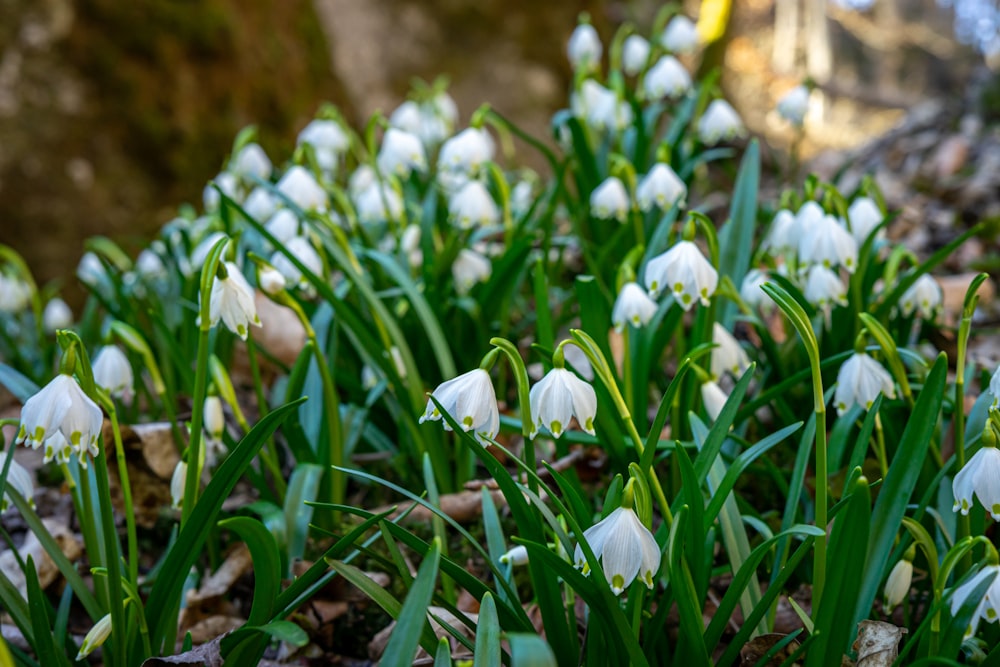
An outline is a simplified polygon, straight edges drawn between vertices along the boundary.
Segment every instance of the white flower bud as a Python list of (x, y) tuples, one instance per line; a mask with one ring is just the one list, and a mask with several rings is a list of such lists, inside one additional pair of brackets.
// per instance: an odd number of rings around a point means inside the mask
[(567, 46), (568, 59), (575, 70), (584, 69), (595, 69), (599, 64), (603, 49), (599, 35), (593, 26), (587, 23), (580, 23), (572, 34)]
[(691, 77), (682, 64), (674, 56), (666, 55), (659, 59), (655, 65), (648, 70), (643, 81), (643, 88), (647, 98), (651, 100), (660, 100), (664, 98), (677, 98), (688, 92), (692, 86)]
[(668, 51), (674, 53), (689, 53), (697, 47), (699, 39), (695, 24), (688, 17), (681, 15), (677, 15), (670, 21), (660, 39), (661, 45)]
[(631, 76), (635, 76), (644, 69), (648, 61), (651, 48), (649, 42), (641, 36), (636, 34), (632, 34), (625, 39), (622, 50), (622, 64), (624, 72)]
[(776, 107), (780, 116), (795, 126), (801, 126), (808, 110), (810, 91), (805, 85), (799, 85), (787, 92), (778, 102)]
[(43, 327), (47, 332), (52, 333), (59, 329), (63, 329), (72, 325), (73, 321), (73, 312), (63, 299), (54, 296), (46, 305), (43, 311), (42, 318)]
[(629, 196), (623, 183), (619, 178), (612, 176), (604, 180), (590, 195), (590, 208), (592, 216), (602, 219), (614, 219), (624, 223), (627, 219), (630, 206)]
[(698, 131), (700, 140), (707, 145), (714, 145), (720, 141), (729, 140), (744, 134), (745, 130), (742, 120), (730, 104), (724, 100), (716, 99), (710, 103), (698, 122)]

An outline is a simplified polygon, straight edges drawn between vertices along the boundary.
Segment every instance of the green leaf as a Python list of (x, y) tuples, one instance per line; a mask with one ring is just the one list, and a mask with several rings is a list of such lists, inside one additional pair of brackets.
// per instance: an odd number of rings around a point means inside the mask
[(0, 383), (23, 404), (35, 394), (39, 392), (40, 388), (30, 379), (15, 369), (3, 363), (0, 363)]
[(517, 633), (508, 633), (507, 638), (511, 648), (511, 667), (556, 667), (557, 663), (552, 650), (542, 637), (535, 634)]
[(246, 624), (250, 626), (256, 626), (266, 623), (270, 618), (281, 581), (280, 560), (277, 544), (272, 533), (259, 521), (249, 517), (237, 516), (219, 522), (220, 528), (234, 531), (246, 544), (251, 554), (254, 576), (254, 589), (251, 608)]
[(50, 606), (48, 600), (41, 589), (33, 559), (29, 554), (26, 564), (25, 573), (29, 609), (33, 634), (35, 639), (33, 646), (41, 665), (53, 666), (66, 664), (66, 656), (57, 650), (52, 629), (52, 623), (49, 616)]
[(296, 467), (291, 476), (286, 493), (284, 505), (285, 526), (287, 543), (287, 569), (285, 576), (289, 576), (293, 562), (302, 558), (304, 553), (310, 524), (313, 514), (313, 508), (309, 503), (316, 499), (323, 470), (320, 466), (308, 463), (300, 463)]
[[(759, 143), (755, 138), (748, 147), (743, 157), (733, 190), (729, 220), (721, 229), (719, 235), (719, 274), (730, 278), (735, 286), (740, 286), (749, 268), (754, 246), (753, 242), (757, 215), (757, 204), (760, 176)], [(731, 302), (726, 302), (718, 319), (727, 329), (731, 328), (737, 312), (736, 305)]]
[(492, 595), (488, 593), (482, 598), (478, 619), (473, 667), (501, 667), (501, 657), (500, 632), (496, 606)]
[(728, 434), (739, 409), (740, 405), (752, 379), (756, 366), (752, 363), (744, 373), (732, 391), (709, 433), (694, 462), (694, 468), (699, 484), (704, 482), (712, 465), (716, 459)]
[(430, 653), (434, 651), (437, 643), (431, 631), (431, 641), (427, 642), (426, 631), (430, 628), (427, 618), (427, 611), (432, 599), (436, 585), (441, 547), (439, 541), (435, 539), (419, 568), (416, 576), (396, 619), (396, 625), (391, 634), (380, 663), (384, 667), (410, 667), (420, 643)]

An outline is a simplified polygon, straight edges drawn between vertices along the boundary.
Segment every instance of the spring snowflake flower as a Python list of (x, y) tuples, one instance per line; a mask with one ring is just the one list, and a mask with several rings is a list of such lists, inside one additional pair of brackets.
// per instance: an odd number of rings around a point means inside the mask
[(98, 452), (98, 440), (103, 424), (103, 414), (97, 404), (87, 396), (71, 375), (60, 374), (26, 401), (21, 411), (21, 424), (16, 441), (36, 449), (44, 444), (46, 458), (50, 460), (68, 446), (83, 461), (86, 453), (96, 456)]
[(709, 299), (714, 293), (718, 284), (718, 272), (701, 253), (696, 244), (690, 241), (680, 241), (669, 250), (651, 259), (645, 269), (645, 285), (653, 299), (662, 290), (670, 290), (678, 304), (686, 311), (698, 300), (705, 306), (709, 305)]
[(744, 277), (740, 289), (740, 296), (747, 305), (752, 308), (762, 307), (769, 308), (772, 303), (761, 288), (768, 280), (768, 276), (763, 272), (757, 269), (750, 269)]
[(427, 162), (424, 147), (419, 138), (415, 135), (396, 128), (390, 127), (385, 133), (377, 159), (378, 168), (385, 174), (395, 174), (403, 178), (407, 177), (412, 171), (423, 172), (427, 170)]
[(604, 180), (590, 195), (590, 208), (592, 216), (602, 219), (615, 219), (621, 222), (626, 222), (630, 206), (628, 193), (622, 181), (618, 178), (613, 176)]
[(695, 24), (688, 17), (681, 15), (677, 15), (670, 21), (660, 39), (661, 45), (668, 51), (674, 53), (689, 53), (697, 47), (699, 39)]
[(721, 141), (733, 139), (744, 134), (745, 130), (742, 120), (733, 107), (723, 99), (717, 99), (711, 102), (699, 120), (697, 128), (700, 141), (707, 145), (713, 145)]
[(483, 164), (493, 159), (495, 148), (493, 139), (485, 129), (479, 129), (470, 127), (460, 132), (443, 143), (438, 158), (438, 171), (459, 172), (469, 175), (475, 175)]
[(283, 245), (288, 243), (291, 239), (298, 235), (300, 225), (298, 217), (289, 209), (280, 209), (264, 224), (266, 231), (272, 235), (278, 243)]
[(904, 315), (910, 315), (916, 311), (923, 320), (933, 320), (938, 309), (942, 302), (943, 296), (941, 288), (935, 279), (929, 275), (923, 274), (906, 290), (900, 299), (899, 308)]
[[(295, 236), (285, 244), (286, 251), (297, 259), (312, 273), (317, 276), (322, 277), (324, 273), (324, 266), (321, 258), (309, 240), (301, 236)], [(301, 287), (305, 287), (310, 284), (308, 280), (299, 269), (284, 252), (278, 251), (273, 254), (270, 261), (273, 266), (284, 278), (289, 284)]]
[(221, 203), (220, 191), (231, 199), (238, 201), (239, 185), (237, 177), (233, 174), (227, 171), (222, 171), (203, 190), (203, 203), (206, 212), (214, 212), (218, 210)]
[[(12, 459), (9, 464), (8, 473), (6, 479), (6, 488), (14, 490), (34, 507), (34, 488), (30, 473), (20, 464), (15, 460)], [(11, 500), (9, 494), (5, 492), (0, 503), (0, 512), (6, 511), (12, 501)], [(0, 471), (7, 463), (7, 453), (0, 451)]]
[(121, 398), (125, 403), (130, 403), (133, 395), (134, 377), (132, 368), (126, 356), (118, 346), (109, 345), (101, 348), (94, 358), (92, 366), (95, 383), (110, 394)]
[(646, 73), (643, 83), (643, 89), (647, 98), (651, 100), (660, 100), (666, 98), (675, 99), (687, 93), (693, 87), (690, 75), (681, 63), (674, 56), (664, 55)]
[(390, 126), (418, 136), (422, 136), (425, 118), (418, 103), (412, 100), (406, 100), (397, 107), (389, 117), (388, 121)]
[(649, 42), (641, 36), (636, 34), (632, 34), (625, 39), (622, 49), (622, 64), (624, 72), (628, 75), (635, 76), (644, 69), (648, 61), (651, 48)]
[(798, 251), (799, 258), (802, 262), (810, 264), (821, 264), (828, 268), (842, 266), (852, 274), (857, 267), (858, 244), (848, 231), (832, 215), (824, 215), (818, 222), (802, 229)]
[(597, 131), (613, 131), (622, 129), (631, 123), (633, 119), (633, 113), (629, 104), (620, 99), (614, 91), (606, 88), (592, 79), (586, 79), (581, 85), (579, 90), (571, 95), (570, 106), (574, 116), (581, 120), (590, 127)]
[(804, 294), (807, 301), (811, 304), (827, 311), (833, 304), (846, 305), (846, 287), (838, 275), (834, 271), (819, 264), (815, 264), (809, 269)]
[(43, 311), (42, 318), (43, 328), (50, 333), (54, 332), (58, 329), (66, 328), (72, 325), (73, 321), (73, 315), (72, 311), (66, 302), (59, 297), (55, 297), (48, 302)]
[(136, 260), (135, 267), (137, 272), (143, 279), (151, 281), (161, 279), (167, 277), (167, 269), (161, 257), (154, 251), (150, 249), (144, 249), (139, 254)]
[(703, 403), (707, 413), (712, 420), (716, 420), (727, 402), (728, 396), (722, 388), (715, 381), (711, 381), (701, 384), (701, 395)]
[(528, 564), (528, 552), (525, 546), (521, 545), (517, 545), (508, 551), (499, 558), (499, 562), (506, 565), (517, 566)]
[(181, 459), (177, 464), (171, 478), (170, 488), (171, 496), (171, 507), (174, 509), (181, 509), (183, 505), (184, 494), (186, 486), (187, 463)]
[(996, 521), (1000, 521), (1000, 449), (988, 445), (982, 447), (955, 476), (953, 483), (953, 493), (955, 500), (953, 510), (967, 515), (971, 509), (973, 496), (977, 496), (984, 507)]
[[(488, 447), (499, 432), (499, 411), (494, 388), (488, 372), (477, 368), (441, 384), (431, 393), (447, 413), (451, 415), (464, 431), (471, 432), (479, 442)], [(419, 422), (442, 420), (442, 415), (433, 401), (429, 400), (424, 414), (420, 417)], [(445, 421), (444, 426), (445, 430), (452, 430)]]
[(615, 302), (612, 313), (612, 322), (615, 329), (620, 332), (624, 329), (626, 321), (635, 327), (646, 326), (657, 310), (657, 305), (636, 282), (628, 282), (622, 288)]
[[(596, 558), (600, 561), (607, 581), (615, 595), (619, 595), (638, 577), (650, 590), (654, 586), (653, 577), (659, 568), (661, 556), (660, 549), (650, 531), (645, 527), (631, 508), (619, 507), (601, 521), (584, 532), (583, 538), (590, 546)], [(577, 545), (574, 555), (574, 564), (588, 575), (590, 570), (581, 547)]]
[(596, 68), (599, 63), (603, 49), (600, 38), (595, 28), (588, 23), (581, 23), (576, 28), (571, 36), (567, 46), (568, 59), (575, 70)]
[(778, 101), (776, 109), (780, 116), (795, 126), (802, 126), (808, 109), (810, 93), (809, 89), (804, 85), (799, 85), (789, 91)]
[(296, 165), (287, 170), (275, 186), (277, 190), (304, 211), (324, 212), (328, 209), (329, 201), (327, 193), (310, 172), (301, 166)]
[(404, 206), (401, 196), (388, 183), (380, 184), (376, 182), (372, 184), (356, 196), (355, 203), (358, 219), (361, 224), (375, 224), (391, 220), (396, 220), (401, 217)]
[(656, 163), (639, 183), (636, 188), (636, 198), (639, 208), (644, 211), (648, 211), (655, 207), (665, 210), (675, 205), (682, 207), (686, 204), (687, 186), (667, 163)]
[(721, 378), (723, 374), (727, 372), (738, 378), (750, 365), (749, 357), (734, 336), (722, 325), (716, 322), (713, 327), (713, 343), (717, 345), (711, 352), (710, 372), (714, 379)]
[(500, 220), (500, 210), (487, 189), (480, 181), (473, 180), (468, 182), (450, 198), (448, 205), (450, 219), (453, 225), (461, 229), (496, 225)]
[[(106, 270), (104, 264), (95, 253), (88, 251), (81, 258), (76, 270), (76, 275), (79, 280), (86, 285), (92, 287), (96, 287), (106, 276)], [(30, 296), (30, 290), (25, 296), (25, 304)]]
[[(848, 217), (851, 233), (859, 246), (862, 245), (875, 228), (884, 220), (884, 216), (875, 201), (867, 197), (860, 197), (853, 202), (848, 210)], [(880, 230), (879, 236), (884, 235), (884, 230)]]
[(452, 273), (456, 289), (459, 294), (466, 294), (477, 283), (488, 280), (492, 272), (492, 266), (489, 259), (474, 250), (462, 249), (458, 254), (452, 266)]
[[(15, 277), (0, 274), (0, 312), (11, 313), (19, 313), (27, 307), (31, 297), (30, 287), (24, 282)], [(103, 274), (103, 266), (93, 253), (86, 253), (84, 257), (92, 257), (97, 263)], [(79, 267), (76, 275), (81, 276)], [(83, 259), (81, 259), (81, 267), (83, 264)]]
[(987, 589), (986, 593), (977, 603), (964, 637), (969, 638), (976, 634), (980, 620), (984, 619), (991, 623), (996, 622), (1000, 616), (1000, 565), (987, 565), (974, 575), (966, 582), (953, 590), (951, 600), (951, 612), (954, 617), (963, 605), (964, 606), (977, 587), (987, 580), (992, 578), (992, 582)]
[(272, 163), (263, 148), (258, 143), (250, 143), (242, 147), (240, 151), (231, 162), (230, 170), (235, 176), (243, 181), (252, 183), (254, 179), (268, 180), (272, 172)]
[(248, 325), (262, 326), (256, 311), (252, 289), (235, 263), (226, 262), (227, 277), (223, 278), (215, 277), (210, 296), (209, 313), (210, 326), (216, 326), (221, 318), (227, 328), (245, 340), (248, 338)]
[(834, 399), (838, 414), (842, 414), (855, 404), (868, 410), (880, 393), (891, 399), (895, 398), (895, 394), (892, 376), (875, 359), (863, 352), (856, 352), (840, 367), (837, 380), (837, 387)]
[(83, 660), (93, 651), (104, 644), (109, 637), (112, 631), (112, 618), (110, 613), (102, 617), (91, 629), (86, 635), (76, 657), (77, 661)]
[(789, 209), (781, 209), (775, 215), (763, 244), (766, 249), (779, 255), (797, 250), (799, 241), (798, 234), (798, 228), (795, 215)]
[(251, 191), (243, 205), (245, 211), (255, 220), (259, 222), (263, 222), (269, 219), (278, 209), (281, 202), (272, 194), (270, 190), (262, 186), (258, 186)]
[(574, 416), (582, 429), (590, 435), (595, 433), (593, 425), (597, 407), (596, 393), (592, 386), (565, 368), (553, 368), (544, 378), (533, 386), (529, 392), (531, 412), (535, 419), (531, 437), (543, 426), (556, 438), (560, 437)]
[(297, 138), (297, 145), (308, 144), (312, 147), (318, 166), (325, 172), (331, 172), (335, 170), (339, 157), (348, 150), (350, 143), (349, 137), (340, 124), (333, 120), (315, 119), (301, 130)]
[(282, 273), (270, 265), (258, 268), (257, 282), (261, 290), (270, 296), (274, 296), (285, 290), (287, 286), (286, 280)]
[(884, 590), (884, 605), (887, 610), (892, 610), (908, 597), (912, 581), (913, 569), (912, 559), (904, 556), (895, 565), (888, 576)]

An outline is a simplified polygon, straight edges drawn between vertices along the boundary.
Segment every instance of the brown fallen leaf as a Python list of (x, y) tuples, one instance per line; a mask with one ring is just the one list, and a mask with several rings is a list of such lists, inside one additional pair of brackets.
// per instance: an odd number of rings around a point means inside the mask
[[(155, 526), (165, 508), (169, 508), (171, 503), (170, 480), (179, 458), (170, 425), (164, 422), (132, 426), (123, 425), (121, 430), (122, 440), (132, 496), (132, 508), (137, 525), (144, 528), (151, 528)], [(109, 466), (110, 485), (113, 503), (117, 512), (125, 512), (124, 502), (117, 464)], [(105, 422), (105, 443), (114, 443), (110, 430), (110, 424)]]
[[(778, 633), (770, 633), (756, 637), (743, 646), (740, 652), (741, 666), (749, 667), (755, 665), (776, 645), (789, 635)], [(799, 642), (793, 639), (779, 650), (776, 654), (770, 657), (764, 665), (769, 666), (780, 665), (792, 655), (799, 646)], [(796, 661), (793, 665), (801, 664)]]
[(210, 642), (215, 638), (225, 635), (243, 626), (246, 620), (240, 617), (224, 615), (213, 615), (200, 620), (187, 630), (191, 637), (192, 644), (197, 646)]
[(222, 637), (217, 637), (211, 641), (193, 648), (189, 651), (174, 656), (149, 658), (143, 662), (141, 667), (162, 667), (172, 665), (185, 665), (211, 667), (223, 667), (223, 659), (221, 655), (221, 643)]
[(238, 579), (251, 570), (252, 566), (252, 559), (248, 548), (245, 543), (239, 541), (217, 570), (204, 580), (201, 586), (196, 590), (189, 591), (187, 595), (187, 603), (189, 607), (194, 607), (204, 602), (221, 596), (229, 592)]
[[(429, 606), (428, 611), (431, 615), (431, 625), (435, 634), (439, 638), (447, 638), (451, 646), (452, 654), (460, 648), (457, 642), (436, 619), (440, 619), (445, 623), (458, 630), (470, 641), (474, 641), (474, 633), (465, 623), (446, 609), (434, 606)], [(382, 655), (397, 622), (393, 621), (376, 635), (368, 645), (369, 657), (373, 660), (378, 660)], [(478, 614), (464, 614), (474, 627), (477, 622)], [(416, 659), (426, 658), (430, 657), (422, 647), (417, 652)]]
[(852, 647), (858, 654), (857, 667), (890, 667), (895, 661), (898, 656), (898, 646), (903, 636), (908, 630), (886, 622), (865, 620), (859, 623), (858, 636)]
[[(59, 570), (33, 532), (28, 532), (22, 545), (15, 554), (11, 549), (0, 553), (0, 570), (20, 592), (23, 598), (27, 601), (27, 588), (25, 576), (18, 562), (18, 554), (24, 562), (30, 556), (34, 561), (41, 587), (45, 589), (59, 577)], [(74, 561), (82, 555), (82, 544), (64, 523), (48, 518), (43, 518), (42, 522), (68, 560)]]

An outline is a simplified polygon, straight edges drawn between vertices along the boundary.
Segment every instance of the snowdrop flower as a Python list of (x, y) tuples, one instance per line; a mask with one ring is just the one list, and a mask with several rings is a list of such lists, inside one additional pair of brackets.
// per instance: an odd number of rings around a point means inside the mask
[(384, 174), (396, 174), (404, 179), (413, 171), (424, 172), (428, 166), (423, 145), (418, 137), (413, 134), (391, 127), (385, 132), (380, 150), (377, 157), (377, 165)]
[(97, 648), (103, 645), (109, 637), (112, 631), (112, 625), (111, 614), (109, 613), (102, 617), (91, 629), (86, 635), (75, 659), (78, 661), (82, 660)]
[(177, 464), (171, 478), (170, 488), (171, 496), (171, 507), (174, 509), (181, 509), (183, 505), (184, 494), (186, 486), (187, 463), (181, 459)]
[(674, 53), (689, 53), (697, 47), (699, 39), (695, 24), (688, 18), (682, 15), (677, 15), (670, 21), (660, 39), (661, 45), (668, 51)]
[(327, 193), (310, 172), (301, 166), (294, 165), (281, 177), (276, 186), (277, 190), (304, 211), (309, 212), (313, 211), (322, 213), (328, 209), (329, 201)]
[(856, 352), (840, 367), (837, 380), (837, 387), (834, 399), (838, 414), (842, 414), (855, 404), (868, 410), (880, 392), (890, 399), (895, 398), (895, 394), (892, 376), (876, 361), (865, 352)]
[(738, 379), (751, 363), (745, 351), (734, 336), (722, 325), (716, 322), (713, 327), (713, 343), (717, 345), (711, 352), (710, 372), (714, 379), (721, 378), (724, 373), (728, 372)]
[(506, 565), (516, 566), (528, 564), (528, 552), (525, 546), (521, 545), (517, 545), (504, 554), (499, 558), (499, 562)]
[(688, 92), (692, 86), (691, 77), (682, 64), (674, 56), (664, 55), (647, 72), (643, 82), (643, 88), (647, 98), (651, 100), (660, 100), (664, 98), (677, 98)]
[(388, 121), (390, 126), (394, 127), (414, 135), (420, 136), (424, 125), (424, 115), (421, 111), (419, 104), (412, 100), (407, 100), (398, 106), (389, 117)]
[(780, 116), (795, 126), (802, 126), (808, 109), (810, 93), (809, 89), (804, 85), (799, 85), (789, 91), (778, 101), (776, 109)]
[(262, 186), (258, 186), (251, 191), (244, 203), (244, 209), (251, 217), (260, 222), (264, 222), (272, 216), (279, 207), (280, 201), (267, 189)]
[(649, 58), (651, 48), (649, 42), (641, 36), (636, 34), (631, 34), (624, 40), (622, 51), (622, 64), (624, 72), (630, 76), (634, 76), (641, 72), (646, 65)]
[(421, 227), (417, 224), (411, 224), (405, 229), (400, 238), (399, 246), (401, 251), (407, 258), (409, 265), (414, 268), (419, 267), (423, 261), (423, 255), (421, 247)]
[(218, 210), (221, 203), (220, 191), (231, 199), (238, 200), (239, 183), (237, 177), (233, 174), (224, 170), (218, 174), (210, 183), (206, 185), (203, 191), (203, 203), (206, 212), (214, 212)]
[[(447, 413), (451, 415), (464, 431), (472, 432), (478, 442), (488, 447), (499, 432), (499, 411), (494, 388), (488, 372), (482, 369), (477, 368), (441, 384), (431, 393)], [(442, 420), (442, 415), (433, 400), (429, 400), (424, 413), (420, 418), (419, 422)], [(452, 430), (445, 421), (444, 426), (445, 430)]]
[(617, 177), (611, 176), (604, 180), (590, 195), (590, 208), (592, 216), (602, 219), (615, 219), (621, 222), (626, 222), (630, 206), (629, 197), (623, 182)]
[(728, 396), (717, 383), (712, 381), (701, 384), (701, 397), (707, 413), (712, 420), (716, 420), (727, 402)]
[(965, 605), (977, 587), (986, 581), (992, 578), (992, 582), (987, 589), (986, 593), (976, 605), (968, 627), (964, 636), (968, 638), (976, 634), (980, 620), (985, 619), (989, 622), (996, 622), (1000, 616), (1000, 566), (994, 564), (985, 566), (965, 583), (954, 589), (951, 599), (951, 612), (953, 616)]
[(227, 328), (246, 341), (249, 331), (247, 325), (262, 326), (256, 311), (252, 289), (237, 266), (231, 262), (226, 262), (225, 267), (227, 274), (225, 278), (215, 277), (210, 296), (209, 312), (210, 326), (216, 326), (221, 318)]
[(535, 419), (531, 436), (534, 437), (540, 427), (544, 426), (556, 438), (560, 437), (574, 416), (582, 429), (590, 435), (594, 435), (593, 421), (596, 415), (597, 403), (596, 393), (592, 386), (565, 368), (553, 368), (544, 378), (533, 386), (529, 393), (531, 411)]
[(568, 58), (574, 70), (585, 69), (596, 69), (601, 57), (603, 48), (599, 35), (593, 26), (588, 23), (580, 23), (573, 32), (567, 46)]
[(346, 152), (350, 143), (348, 135), (336, 120), (314, 119), (298, 134), (296, 145), (311, 144), (318, 166), (325, 172), (331, 172), (335, 170), (338, 158)]
[(233, 160), (230, 166), (231, 173), (246, 182), (251, 182), (255, 179), (266, 180), (270, 178), (272, 170), (272, 164), (266, 153), (258, 143), (249, 143), (243, 147)]
[(798, 251), (800, 260), (805, 263), (820, 264), (828, 268), (842, 266), (849, 272), (853, 273), (857, 266), (858, 244), (848, 231), (838, 223), (837, 219), (830, 215), (824, 215), (820, 221), (813, 225), (802, 229)]
[(71, 375), (59, 374), (37, 393), (26, 401), (21, 411), (21, 424), (16, 441), (36, 449), (44, 443), (47, 458), (54, 456), (57, 444), (60, 449), (67, 443), (82, 460), (87, 452), (96, 456), (98, 452), (97, 442), (103, 425), (103, 414), (97, 404), (87, 396)]
[(742, 135), (745, 131), (741, 118), (729, 103), (721, 99), (716, 99), (710, 103), (698, 122), (698, 132), (700, 140), (707, 145), (712, 145), (724, 140), (728, 140)]
[[(324, 273), (324, 266), (321, 258), (310, 242), (302, 236), (297, 236), (289, 240), (285, 246), (287, 253), (295, 257), (314, 275), (322, 277)], [(278, 251), (272, 255), (270, 262), (289, 284), (304, 287), (309, 285), (309, 281), (285, 253)]]
[(106, 274), (105, 266), (95, 253), (88, 251), (81, 258), (76, 270), (76, 275), (79, 280), (87, 286), (94, 287), (100, 283), (105, 278)]
[(702, 305), (709, 305), (709, 299), (715, 292), (718, 282), (718, 272), (701, 253), (696, 244), (690, 241), (680, 241), (669, 250), (650, 260), (645, 269), (645, 285), (653, 299), (662, 290), (670, 290), (678, 304), (686, 311), (690, 309), (696, 301), (701, 301)]
[(615, 330), (621, 332), (627, 322), (636, 327), (647, 325), (657, 310), (657, 305), (636, 282), (628, 282), (622, 288), (615, 302), (612, 313), (612, 322)]
[(386, 183), (380, 184), (376, 182), (356, 196), (355, 205), (358, 219), (361, 224), (375, 224), (391, 220), (396, 220), (401, 217), (404, 205), (402, 199), (395, 189)]
[(221, 440), (225, 427), (225, 418), (222, 400), (219, 396), (214, 395), (210, 395), (205, 398), (203, 409), (203, 420), (205, 432), (208, 438), (215, 440)]
[[(31, 296), (31, 291), (28, 285), (16, 277), (0, 274), (0, 312), (11, 313), (19, 313), (27, 307)], [(103, 272), (103, 266), (93, 253), (86, 253), (84, 257), (90, 256), (98, 264), (99, 270)], [(83, 280), (79, 267), (76, 274)], [(83, 259), (81, 259), (81, 266), (84, 264)]]
[(373, 167), (367, 164), (357, 166), (348, 179), (348, 191), (352, 198), (356, 198), (371, 187), (379, 182), (379, 178)]
[(623, 128), (632, 122), (632, 111), (630, 106), (619, 98), (615, 92), (603, 86), (592, 79), (586, 79), (581, 85), (579, 90), (571, 96), (570, 106), (574, 116), (581, 120), (590, 127), (598, 131), (613, 131)]
[(261, 290), (270, 296), (274, 296), (285, 290), (287, 286), (286, 280), (282, 273), (272, 266), (268, 265), (263, 267), (258, 268), (257, 282)]
[[(860, 197), (853, 202), (848, 210), (848, 217), (851, 233), (859, 246), (862, 245), (875, 228), (883, 221), (885, 217), (874, 201), (867, 197)], [(879, 236), (884, 236), (884, 230), (880, 230)]]
[(913, 572), (912, 556), (908, 551), (895, 565), (888, 576), (884, 590), (884, 606), (886, 610), (892, 610), (900, 604), (909, 596)]
[(534, 202), (533, 189), (533, 183), (529, 180), (521, 180), (512, 187), (510, 193), (509, 204), (511, 212), (514, 216), (519, 218), (527, 214)]
[(439, 153), (438, 164), (439, 171), (460, 172), (471, 175), (475, 175), (483, 164), (493, 159), (495, 148), (492, 138), (485, 129), (480, 129), (469, 127), (444, 142)]
[(299, 220), (295, 213), (288, 209), (280, 209), (266, 222), (264, 226), (267, 232), (274, 236), (276, 241), (282, 245), (287, 244), (293, 238), (298, 235), (299, 229)]
[(162, 259), (157, 253), (150, 249), (145, 249), (141, 251), (136, 260), (135, 267), (138, 274), (144, 279), (151, 281), (162, 279), (167, 277), (167, 269)]
[[(654, 586), (653, 577), (659, 568), (661, 556), (660, 549), (650, 531), (645, 527), (631, 508), (619, 507), (601, 521), (585, 531), (583, 537), (601, 564), (607, 581), (615, 595), (619, 595), (638, 577), (650, 590)], [(588, 575), (590, 570), (581, 547), (577, 545), (574, 555), (574, 563)]]
[(47, 332), (52, 333), (58, 329), (62, 329), (70, 326), (73, 322), (73, 315), (72, 311), (66, 302), (59, 297), (55, 297), (48, 302), (43, 311), (42, 317), (43, 327)]
[(648, 211), (655, 207), (665, 210), (675, 205), (684, 207), (688, 188), (668, 164), (658, 162), (639, 183), (636, 189), (636, 197), (639, 208), (644, 211)]
[(462, 249), (458, 254), (452, 266), (452, 273), (456, 290), (460, 294), (466, 294), (477, 283), (488, 280), (492, 272), (492, 267), (489, 259), (474, 250)]
[(927, 274), (923, 274), (903, 294), (898, 307), (903, 314), (909, 315), (916, 311), (923, 320), (933, 320), (936, 312), (942, 302), (943, 296), (941, 288), (935, 279)]
[[(13, 489), (34, 507), (34, 488), (30, 473), (20, 464), (16, 460), (12, 459), (9, 464), (8, 473), (6, 479), (6, 489)], [(11, 500), (9, 494), (5, 492), (1, 501), (0, 499), (0, 512), (5, 511), (10, 506)], [(0, 471), (7, 463), (7, 453), (0, 451)]]
[(450, 219), (453, 225), (461, 229), (494, 225), (500, 221), (500, 211), (486, 187), (479, 181), (474, 180), (468, 182), (450, 198), (448, 205)]
[(965, 465), (955, 476), (953, 483), (953, 494), (955, 499), (953, 510), (967, 515), (971, 509), (973, 496), (977, 496), (984, 507), (996, 521), (1000, 521), (1000, 450), (991, 442), (985, 444)]
[(133, 370), (126, 356), (119, 347), (112, 345), (101, 347), (93, 361), (92, 367), (95, 383), (110, 394), (121, 398), (125, 403), (130, 403), (133, 395), (134, 377)]
[(787, 209), (781, 209), (775, 215), (768, 233), (763, 242), (765, 248), (780, 256), (784, 253), (797, 251), (798, 247), (798, 228), (795, 215)]
[(804, 295), (809, 303), (827, 311), (833, 304), (846, 305), (846, 287), (837, 274), (830, 269), (818, 264), (816, 264), (809, 268)]
[(747, 305), (752, 308), (763, 307), (767, 308), (771, 302), (761, 288), (768, 280), (768, 276), (763, 272), (757, 269), (750, 269), (745, 276), (741, 284), (740, 291), (740, 296)]

